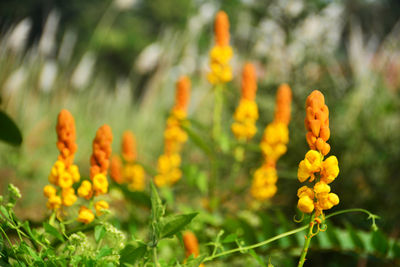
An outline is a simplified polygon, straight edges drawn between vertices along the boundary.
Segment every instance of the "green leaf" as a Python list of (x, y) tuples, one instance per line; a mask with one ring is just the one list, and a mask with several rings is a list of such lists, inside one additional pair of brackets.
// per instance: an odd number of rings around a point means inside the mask
[(389, 246), (388, 241), (384, 235), (381, 231), (382, 230), (377, 230), (372, 233), (372, 241), (371, 239), (372, 244), (375, 249), (375, 250), (384, 255), (388, 252)]
[(238, 238), (236, 234), (235, 234), (232, 233), (228, 235), (220, 242), (225, 243), (231, 243), (235, 242), (237, 238)]
[(0, 135), (0, 140), (1, 140), (12, 145), (20, 145), (22, 142), (22, 135), (16, 124), (14, 122), (4, 111), (0, 110), (0, 130), (1, 128)]
[(9, 220), (10, 220), (10, 218), (9, 214), (7, 210), (4, 206), (0, 206), (0, 210), (3, 215)]
[(97, 261), (98, 260), (111, 254), (112, 253), (112, 249), (107, 246), (104, 246), (99, 252), (96, 256)]
[(98, 242), (103, 238), (106, 232), (106, 230), (104, 226), (102, 225), (97, 225), (94, 230), (94, 233), (95, 241)]
[(353, 228), (350, 224), (346, 224), (346, 227), (350, 235), (350, 237), (355, 247), (361, 250), (364, 250), (364, 245), (362, 241), (355, 230)]
[(18, 249), (24, 253), (28, 254), (29, 255), (36, 261), (42, 261), (41, 259), (34, 250), (30, 247), (24, 242), (21, 242)]
[(61, 241), (64, 241), (64, 238), (62, 236), (55, 227), (51, 226), (49, 223), (45, 222), (44, 221), (43, 226), (44, 228), (46, 233), (47, 233), (53, 236)]
[(395, 258), (400, 258), (400, 245), (399, 243), (395, 241), (393, 244), (392, 248), (393, 254)]
[(162, 202), (160, 198), (157, 190), (153, 182), (151, 180), (151, 218), (153, 222), (158, 222), (160, 219), (164, 214), (164, 208), (162, 204)]
[(268, 266), (264, 263), (264, 262), (262, 258), (256, 254), (256, 253), (252, 248), (251, 250), (250, 248), (249, 253), (259, 264), (259, 266), (266, 267)]
[(327, 223), (328, 228), (326, 232), (324, 233), (326, 233), (331, 244), (335, 246), (340, 247), (340, 242), (337, 236), (336, 228), (332, 225)]
[(171, 237), (176, 233), (183, 229), (186, 225), (190, 223), (195, 216), (199, 213), (191, 213), (187, 214), (172, 215), (165, 217), (161, 218), (160, 224), (161, 238), (166, 238)]
[(134, 266), (137, 260), (142, 259), (145, 254), (147, 250), (147, 248), (146, 244), (142, 243), (137, 243), (139, 244), (127, 244), (120, 252), (120, 262), (121, 266), (130, 266), (128, 265)]
[(206, 256), (207, 255), (202, 255), (195, 258), (194, 259), (192, 254), (187, 260), (185, 264), (182, 266), (189, 267), (197, 267), (202, 263)]

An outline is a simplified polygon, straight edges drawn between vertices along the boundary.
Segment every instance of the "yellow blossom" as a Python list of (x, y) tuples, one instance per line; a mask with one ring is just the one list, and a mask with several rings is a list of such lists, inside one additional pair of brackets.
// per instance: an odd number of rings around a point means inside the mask
[(47, 208), (52, 210), (56, 210), (59, 209), (62, 203), (62, 201), (60, 197), (56, 195), (52, 195), (54, 196), (49, 197), (47, 204)]
[(46, 185), (43, 190), (44, 195), (48, 198), (49, 198), (56, 195), (57, 190), (56, 189), (56, 188), (51, 185)]
[(124, 167), (124, 178), (125, 180), (128, 184), (129, 189), (133, 191), (143, 191), (145, 187), (145, 172), (143, 168), (143, 167), (138, 164), (128, 164), (128, 165)]
[(97, 173), (93, 178), (93, 189), (96, 195), (104, 194), (107, 193), (108, 189), (108, 181), (106, 177), (103, 173)]
[(71, 188), (64, 188), (62, 191), (62, 202), (64, 206), (72, 206), (77, 200), (77, 195), (76, 197), (74, 189), (70, 187)]
[(106, 201), (102, 200), (98, 201), (97, 201), (94, 206), (95, 206), (96, 214), (97, 216), (101, 216), (103, 214), (103, 210), (105, 210), (109, 209), (109, 205)]
[(93, 193), (92, 189), (92, 185), (89, 181), (85, 180), (81, 183), (81, 184), (79, 188), (78, 189), (78, 196), (84, 198), (89, 199), (91, 198)]
[(310, 177), (311, 177), (310, 181), (311, 183), (314, 179), (314, 174), (315, 172), (319, 172), (321, 169), (323, 157), (321, 153), (317, 151), (313, 150), (309, 150), (306, 154), (305, 159), (300, 162), (298, 170), (298, 178), (300, 182), (304, 182), (305, 181)]
[(79, 182), (80, 178), (80, 175), (79, 170), (77, 165), (71, 165), (68, 169), (68, 171), (71, 175), (74, 183), (75, 183)]
[(69, 172), (65, 171), (64, 172), (60, 174), (59, 178), (58, 183), (61, 188), (67, 188), (72, 186), (74, 181), (73, 180), (72, 176)]
[(314, 203), (312, 199), (307, 195), (303, 195), (303, 196), (299, 198), (298, 202), (298, 206), (299, 210), (305, 213), (311, 213), (314, 209)]
[(94, 220), (94, 216), (93, 212), (84, 206), (81, 206), (79, 212), (79, 214), (77, 220), (80, 222), (87, 224), (93, 221)]
[(328, 184), (332, 182), (338, 176), (339, 172), (338, 161), (336, 157), (335, 156), (331, 156), (324, 160), (324, 161), (322, 164), (321, 176), (321, 180)]
[(275, 185), (278, 178), (276, 169), (274, 167), (268, 166), (263, 166), (258, 169), (254, 173), (252, 185), (251, 189), (251, 193), (253, 197), (259, 200), (264, 200), (270, 198), (276, 194), (277, 189), (276, 185)]

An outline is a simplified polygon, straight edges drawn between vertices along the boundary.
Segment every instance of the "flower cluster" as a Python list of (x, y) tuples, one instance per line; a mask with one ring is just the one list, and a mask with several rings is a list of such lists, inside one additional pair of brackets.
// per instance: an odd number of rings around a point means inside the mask
[[(186, 231), (183, 235), (183, 241), (185, 249), (185, 254), (186, 258), (190, 257), (192, 254), (195, 258), (199, 256), (199, 246), (197, 238), (194, 233), (190, 231)], [(205, 264), (200, 264), (199, 267), (203, 267), (204, 265)]]
[(110, 172), (111, 170), (111, 178), (116, 182), (120, 184), (124, 183), (128, 183), (129, 189), (133, 191), (143, 191), (145, 188), (145, 172), (142, 166), (136, 163), (135, 162), (137, 156), (136, 145), (136, 140), (134, 134), (130, 131), (126, 131), (123, 133), (122, 144), (122, 156), (124, 163), (118, 155), (114, 155), (112, 158)]
[(240, 103), (235, 112), (234, 115), (235, 122), (231, 126), (232, 131), (238, 140), (248, 140), (252, 138), (256, 133), (257, 129), (255, 124), (258, 118), (258, 108), (255, 99), (257, 88), (256, 74), (255, 69), (253, 65), (249, 63), (246, 63), (243, 69), (242, 76), (242, 90)]
[(167, 185), (171, 185), (177, 182), (181, 178), (182, 174), (180, 167), (181, 160), (180, 153), (182, 146), (187, 140), (187, 134), (182, 128), (182, 126), (185, 122), (187, 109), (189, 101), (191, 83), (189, 77), (183, 76), (178, 81), (176, 87), (175, 105), (172, 110), (166, 124), (166, 128), (164, 132), (164, 154), (158, 158), (157, 169), (158, 173), (154, 178), (155, 184), (160, 187)]
[(232, 69), (229, 63), (233, 55), (233, 51), (231, 46), (229, 44), (230, 35), (229, 32), (229, 22), (227, 14), (223, 11), (219, 11), (216, 16), (215, 24), (214, 28), (215, 34), (215, 45), (210, 52), (210, 71), (207, 77), (210, 83), (214, 85), (228, 82), (232, 80)]
[(292, 96), (290, 87), (286, 84), (282, 84), (278, 89), (276, 99), (276, 107), (274, 121), (268, 125), (265, 129), (260, 146), (264, 157), (264, 162), (262, 166), (255, 171), (251, 191), (253, 197), (259, 200), (264, 200), (273, 197), (277, 191), (276, 183), (278, 178), (276, 168), (276, 163), (281, 156), (287, 152), (287, 144), (289, 140), (289, 134), (288, 125), (290, 121), (291, 101)]
[(315, 209), (315, 217), (322, 215), (324, 210), (328, 210), (339, 203), (339, 198), (336, 194), (332, 193), (329, 184), (335, 180), (339, 173), (338, 161), (335, 156), (330, 156), (324, 160), (324, 156), (330, 151), (330, 146), (326, 143), (329, 138), (330, 133), (329, 124), (329, 112), (328, 108), (325, 104), (324, 95), (315, 89), (308, 97), (306, 101), (306, 117), (305, 124), (308, 131), (307, 136), (307, 141), (311, 149), (305, 154), (305, 159), (300, 162), (298, 170), (298, 178), (301, 183), (307, 181), (311, 182), (315, 181), (314, 187), (303, 186), (299, 189), (297, 194), (299, 198), (298, 203), (298, 208), (305, 213), (312, 213)]
[(57, 146), (60, 152), (58, 159), (53, 166), (50, 174), (48, 178), (51, 185), (46, 185), (44, 188), (44, 195), (48, 198), (47, 205), (48, 209), (57, 210), (62, 206), (71, 206), (75, 203), (77, 199), (74, 188), (72, 187), (74, 183), (79, 182), (80, 178), (79, 168), (73, 164), (74, 155), (77, 149), (75, 124), (74, 119), (70, 112), (62, 109), (58, 116), (56, 129), (58, 141), (57, 142)]
[[(91, 166), (90, 169), (90, 177), (91, 181), (87, 180), (83, 181), (78, 189), (78, 193), (79, 197), (90, 200), (95, 196), (105, 195), (108, 191), (108, 187), (107, 172), (110, 164), (111, 146), (113, 137), (112, 134), (111, 129), (108, 125), (104, 125), (99, 128), (93, 141), (93, 153), (90, 159)], [(81, 206), (79, 211), (78, 220), (86, 224), (94, 220), (94, 213), (88, 208), (84, 206)], [(102, 210), (110, 208), (107, 202), (103, 200), (99, 200), (94, 205), (98, 217), (102, 214)]]

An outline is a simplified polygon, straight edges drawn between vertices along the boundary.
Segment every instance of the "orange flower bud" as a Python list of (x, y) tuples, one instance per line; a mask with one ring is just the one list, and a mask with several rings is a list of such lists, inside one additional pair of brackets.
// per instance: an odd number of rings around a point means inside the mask
[(246, 99), (252, 101), (255, 99), (257, 88), (256, 71), (254, 65), (250, 63), (246, 63), (244, 66), (242, 74), (242, 85), (241, 83), (242, 91), (242, 99)]
[(122, 167), (122, 162), (119, 156), (115, 155), (114, 155), (111, 160), (110, 173), (111, 178), (116, 182), (120, 184), (123, 182)]
[(187, 109), (190, 99), (189, 100), (190, 96), (191, 83), (190, 79), (186, 76), (183, 76), (177, 81), (176, 86), (175, 107), (174, 108), (175, 110), (179, 110), (185, 112), (187, 111)]
[(281, 84), (277, 91), (276, 100), (275, 121), (278, 121), (287, 125), (289, 124), (290, 119), (291, 107), (292, 93), (290, 87), (286, 84)]
[(215, 34), (215, 41), (218, 46), (225, 46), (229, 45), (230, 34), (229, 33), (229, 20), (227, 14), (223, 11), (219, 11), (216, 16), (214, 28)]
[(111, 153), (111, 145), (113, 138), (110, 126), (106, 125), (101, 126), (96, 133), (96, 137), (93, 141), (93, 153), (90, 160), (91, 165), (90, 172), (90, 177), (92, 180), (94, 176), (99, 173), (106, 175), (110, 164), (109, 160)]
[(67, 167), (72, 164), (74, 158), (74, 154), (77, 150), (76, 137), (75, 122), (73, 117), (68, 110), (63, 109), (59, 114), (57, 123), (56, 127), (57, 137), (58, 137), (57, 146), (60, 152), (59, 159), (64, 162)]
[(135, 161), (137, 156), (136, 147), (136, 140), (134, 134), (130, 131), (126, 131), (123, 133), (122, 146), (122, 155), (125, 161), (130, 162), (131, 162)]
[(199, 246), (198, 241), (194, 233), (189, 231), (186, 231), (183, 235), (183, 242), (184, 242), (186, 258), (193, 254), (195, 258), (196, 257), (199, 255)]

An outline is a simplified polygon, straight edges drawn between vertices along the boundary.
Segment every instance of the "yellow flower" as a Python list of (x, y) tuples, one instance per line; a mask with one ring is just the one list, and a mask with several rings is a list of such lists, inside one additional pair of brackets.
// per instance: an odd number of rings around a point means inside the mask
[(238, 107), (235, 112), (234, 117), (235, 121), (231, 127), (232, 131), (237, 139), (250, 139), (256, 134), (257, 130), (255, 124), (258, 117), (258, 111), (257, 104), (253, 101), (245, 99), (242, 99), (240, 102)]
[(79, 170), (77, 165), (71, 165), (68, 169), (68, 171), (71, 175), (74, 183), (75, 183), (79, 182), (80, 178), (80, 175)]
[(101, 173), (97, 174), (93, 177), (93, 189), (97, 196), (98, 195), (107, 193), (108, 189), (108, 181), (105, 175)]
[(46, 185), (43, 190), (44, 195), (48, 198), (49, 198), (56, 195), (57, 190), (56, 189), (56, 188), (51, 185)]
[(311, 177), (310, 181), (311, 183), (314, 179), (314, 173), (320, 171), (322, 164), (323, 157), (321, 153), (317, 151), (313, 150), (309, 150), (306, 154), (305, 159), (300, 162), (298, 170), (298, 178), (300, 182), (304, 182), (305, 181), (310, 177)]
[(58, 180), (58, 183), (61, 188), (67, 188), (72, 186), (74, 181), (71, 175), (71, 174), (66, 171), (65, 171), (61, 173)]
[(79, 214), (77, 220), (80, 222), (87, 224), (93, 221), (94, 219), (94, 215), (92, 211), (88, 209), (84, 206), (81, 206), (79, 212)]
[(339, 198), (336, 194), (332, 193), (322, 193), (324, 194), (320, 194), (318, 198), (318, 202), (317, 204), (319, 209), (321, 210), (325, 210), (330, 209), (334, 206), (339, 204)]
[(264, 200), (273, 197), (276, 193), (277, 191), (276, 182), (278, 178), (276, 169), (274, 167), (268, 166), (263, 166), (258, 169), (254, 173), (252, 185), (251, 189), (251, 193), (253, 197), (259, 200)]
[(298, 189), (297, 196), (300, 198), (304, 196), (308, 196), (310, 199), (314, 199), (314, 193), (313, 189), (310, 188), (306, 186), (302, 186), (302, 187)]
[(85, 180), (81, 183), (81, 184), (79, 188), (78, 189), (78, 193), (79, 197), (80, 197), (84, 198), (89, 199), (91, 198), (93, 193), (92, 189), (92, 185), (89, 181)]
[(52, 210), (56, 210), (61, 207), (62, 202), (60, 197), (56, 195), (52, 195), (54, 196), (49, 197), (47, 204), (47, 208)]
[(71, 206), (76, 202), (77, 198), (77, 197), (73, 188), (72, 187), (70, 188), (64, 188), (62, 191), (62, 202), (64, 206)]
[(157, 187), (162, 187), (167, 185), (167, 180), (165, 176), (163, 175), (156, 175), (154, 178), (154, 182)]
[(95, 206), (96, 214), (97, 216), (101, 216), (103, 214), (103, 210), (105, 210), (109, 209), (109, 205), (106, 201), (102, 200), (98, 201), (97, 201), (94, 206)]
[(326, 159), (325, 160), (322, 164), (321, 176), (321, 180), (328, 184), (332, 182), (338, 176), (339, 172), (338, 161), (336, 157), (335, 156), (331, 156)]
[(287, 150), (286, 146), (289, 140), (289, 134), (288, 127), (283, 123), (277, 122), (273, 122), (266, 126), (260, 146), (262, 151), (266, 159), (266, 161), (272, 165), (276, 163), (279, 158), (284, 154), (285, 154)]
[(129, 184), (128, 186), (130, 190), (135, 191), (143, 191), (145, 187), (145, 172), (142, 166), (141, 166), (137, 164), (130, 164), (124, 167), (124, 177), (125, 181)]
[(303, 195), (303, 196), (299, 198), (298, 202), (298, 206), (299, 210), (305, 213), (311, 213), (314, 209), (314, 203), (312, 199), (307, 195)]
[(58, 185), (59, 183), (59, 176), (63, 173), (65, 172), (65, 165), (62, 161), (58, 160), (59, 161), (56, 161), (51, 170), (50, 174), (48, 178), (50, 183), (55, 184), (53, 185)]
[(317, 182), (314, 186), (314, 192), (317, 194), (325, 193), (329, 193), (330, 191), (330, 186), (328, 185), (324, 182), (320, 181), (321, 182)]

